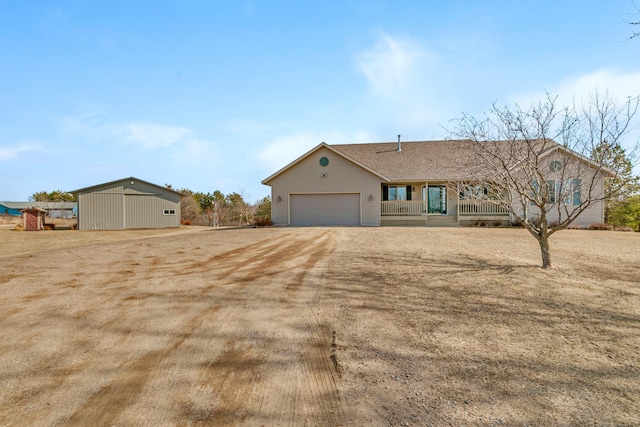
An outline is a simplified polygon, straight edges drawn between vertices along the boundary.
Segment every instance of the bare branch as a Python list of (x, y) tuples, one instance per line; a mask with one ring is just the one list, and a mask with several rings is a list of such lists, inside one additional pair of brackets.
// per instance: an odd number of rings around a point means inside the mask
[[(629, 98), (624, 105), (617, 105), (607, 92), (603, 95), (596, 92), (587, 105), (579, 109), (574, 105), (561, 108), (557, 106), (557, 98), (550, 95), (537, 104), (525, 109), (516, 104), (512, 107), (500, 107), (494, 104), (481, 122), (467, 114), (457, 121), (457, 137), (470, 141), (472, 158), (467, 166), (471, 177), (464, 185), (492, 188), (493, 202), (508, 210), (512, 218), (520, 222), (540, 243), (544, 267), (550, 266), (550, 259), (548, 238), (555, 232), (566, 228), (588, 210), (614, 197), (627, 185), (619, 168), (625, 163), (617, 160), (615, 156), (626, 156), (625, 150), (619, 149), (625, 141), (640, 103), (640, 98)], [(632, 146), (632, 161), (637, 162), (638, 142)]]
[[(635, 8), (638, 12), (634, 13), (630, 13), (630, 15), (640, 15), (640, 9), (635, 3), (635, 1), (632, 1), (632, 3)], [(638, 32), (633, 32), (631, 36), (627, 39), (629, 40), (634, 38), (640, 36), (640, 31)], [(627, 21), (628, 24), (633, 25), (640, 25), (640, 21), (630, 21), (632, 22)]]

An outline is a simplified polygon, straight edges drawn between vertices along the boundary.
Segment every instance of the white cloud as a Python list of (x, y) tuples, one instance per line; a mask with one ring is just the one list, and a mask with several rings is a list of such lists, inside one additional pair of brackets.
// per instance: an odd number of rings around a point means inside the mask
[(640, 73), (620, 73), (610, 70), (600, 70), (593, 73), (581, 76), (575, 79), (568, 79), (557, 88), (557, 93), (561, 99), (567, 99), (571, 97), (575, 97), (577, 101), (586, 101), (597, 91), (602, 93), (608, 92), (614, 99), (620, 100), (624, 100), (629, 96), (636, 96), (640, 95)]
[(153, 149), (170, 147), (180, 142), (184, 142), (192, 138), (191, 132), (188, 128), (162, 125), (140, 122), (135, 122), (117, 126), (114, 127), (115, 133), (122, 138), (124, 142), (139, 146), (144, 149)]
[(401, 99), (409, 94), (412, 88), (415, 89), (426, 62), (431, 56), (429, 52), (409, 37), (395, 37), (382, 32), (373, 48), (361, 53), (357, 57), (358, 66), (375, 92), (383, 96), (394, 99)]
[(100, 113), (96, 112), (90, 112), (77, 117), (63, 117), (58, 131), (65, 135), (81, 135), (84, 137), (93, 138), (97, 138), (109, 131), (106, 130), (107, 125), (100, 119)]
[[(220, 170), (225, 167), (220, 148), (216, 143), (200, 138), (192, 130), (187, 127), (137, 121), (122, 123), (114, 123), (103, 120), (100, 114), (92, 113), (81, 116), (64, 119), (60, 129), (67, 139), (72, 136), (81, 141), (81, 146), (75, 150), (79, 153), (84, 153), (87, 149), (100, 152), (99, 163), (84, 166), (87, 172), (101, 176), (105, 175), (134, 174), (151, 175), (157, 172), (158, 167), (165, 170), (166, 179), (173, 179), (176, 186), (181, 177), (188, 176), (197, 176)], [(179, 170), (182, 176), (171, 176), (168, 170)], [(140, 162), (141, 154), (149, 161)]]
[[(611, 70), (604, 69), (595, 71), (587, 74), (568, 78), (556, 85), (546, 90), (550, 95), (558, 97), (558, 105), (571, 105), (575, 102), (576, 106), (580, 106), (589, 102), (590, 98), (597, 92), (601, 94), (607, 93), (610, 97), (620, 103), (625, 102), (628, 96), (636, 96), (640, 95), (640, 73), (621, 73)], [(525, 108), (540, 101), (546, 96), (542, 91), (538, 93), (532, 93), (522, 94), (514, 97), (514, 101)]]
[[(640, 73), (623, 73), (607, 69), (603, 69), (586, 74), (566, 79), (554, 87), (547, 90), (550, 95), (557, 98), (557, 106), (570, 106), (575, 105), (578, 109), (588, 105), (591, 99), (597, 92), (599, 96), (606, 95), (621, 107), (622, 107), (629, 97), (635, 97), (640, 96)], [(514, 101), (525, 109), (543, 100), (546, 95), (544, 92), (524, 94), (514, 97)], [(640, 140), (640, 114), (638, 114), (625, 139), (627, 148), (632, 150)], [(640, 174), (640, 164), (634, 170), (634, 174)]]
[(101, 142), (106, 141), (136, 146), (145, 150), (154, 150), (180, 146), (186, 146), (198, 140), (192, 131), (185, 127), (160, 124), (139, 121), (123, 123), (111, 123), (101, 118), (101, 114), (93, 112), (76, 117), (68, 117), (63, 119), (60, 129), (63, 134), (80, 136), (85, 141)]
[(422, 139), (438, 135), (442, 132), (438, 124), (451, 118), (458, 110), (454, 107), (459, 100), (456, 96), (459, 91), (456, 76), (459, 72), (450, 59), (430, 48), (422, 41), (405, 36), (395, 36), (382, 32), (371, 48), (356, 55), (356, 61), (360, 72), (365, 76), (373, 96), (385, 98), (378, 102), (372, 102), (366, 107), (368, 116), (374, 120), (373, 127), (382, 127), (386, 135), (385, 140), (393, 140), (398, 133), (405, 135), (412, 139)]
[(9, 147), (0, 147), (0, 161), (5, 161), (14, 159), (19, 157), (23, 154), (31, 152), (36, 152), (43, 151), (42, 147), (38, 144), (28, 142)]

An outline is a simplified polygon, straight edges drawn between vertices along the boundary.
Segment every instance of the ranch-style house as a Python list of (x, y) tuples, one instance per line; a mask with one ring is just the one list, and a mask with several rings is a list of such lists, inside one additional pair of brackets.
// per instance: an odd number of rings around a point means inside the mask
[[(262, 184), (271, 186), (272, 208), (272, 220), (279, 225), (313, 226), (318, 225), (381, 226), (391, 225), (420, 226), (455, 226), (473, 224), (507, 224), (513, 221), (507, 209), (492, 200), (491, 193), (470, 167), (469, 159), (473, 154), (473, 142), (457, 140), (417, 141), (402, 142), (329, 145), (323, 142), (264, 180)], [(546, 155), (540, 157), (548, 168), (545, 178), (546, 184), (555, 189), (571, 187), (571, 191), (562, 193), (563, 201), (568, 205), (579, 205), (585, 184), (577, 177), (569, 178), (567, 171), (562, 170), (563, 162), (569, 157), (593, 169), (596, 179), (590, 183), (589, 191), (603, 192), (605, 173), (589, 160), (564, 148), (553, 141), (554, 148)], [(572, 224), (583, 227), (604, 220), (604, 203), (593, 203)], [(535, 207), (521, 206), (525, 214), (532, 219), (536, 214)], [(487, 178), (492, 177), (492, 171), (486, 171)], [(553, 221), (553, 212), (549, 212), (549, 221)]]

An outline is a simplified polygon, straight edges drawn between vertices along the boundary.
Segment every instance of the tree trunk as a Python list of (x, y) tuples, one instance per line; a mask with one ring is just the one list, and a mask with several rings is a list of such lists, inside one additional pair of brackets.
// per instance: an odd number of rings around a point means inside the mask
[(545, 269), (551, 267), (550, 252), (548, 236), (544, 234), (539, 236), (536, 236), (540, 247), (542, 259), (542, 268)]

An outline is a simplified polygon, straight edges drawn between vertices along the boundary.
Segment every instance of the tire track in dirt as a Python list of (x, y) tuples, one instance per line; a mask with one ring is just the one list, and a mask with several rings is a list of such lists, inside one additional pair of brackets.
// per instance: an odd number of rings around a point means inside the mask
[[(317, 292), (305, 286), (310, 273), (335, 250), (335, 230), (314, 230), (303, 233), (286, 233), (213, 255), (205, 250), (177, 253), (174, 240), (158, 241), (152, 249), (129, 250), (126, 261), (115, 266), (108, 263), (133, 244), (97, 247), (98, 258), (72, 256), (67, 276), (73, 280), (86, 304), (69, 310), (56, 302), (55, 297), (76, 291), (67, 289), (62, 282), (41, 298), (37, 291), (23, 293), (33, 312), (45, 303), (60, 331), (67, 324), (87, 339), (57, 357), (41, 359), (24, 374), (40, 377), (42, 393), (36, 399), (40, 408), (50, 400), (63, 402), (69, 388), (84, 400), (73, 401), (67, 412), (45, 415), (35, 412), (31, 420), (73, 425), (124, 425), (144, 412), (151, 424), (221, 425), (256, 424), (298, 425), (307, 424), (343, 425), (343, 415), (335, 381), (336, 370), (331, 361), (331, 331), (314, 316), (307, 305), (317, 303)], [(148, 308), (157, 311), (166, 304), (173, 309), (173, 324), (158, 328), (145, 319), (136, 325), (136, 318)], [(31, 393), (38, 392), (37, 385), (17, 394), (16, 412), (31, 406)], [(293, 401), (274, 394), (265, 380), (276, 381)], [(162, 389), (168, 402), (154, 402), (153, 393)], [(96, 379), (93, 387), (79, 380), (88, 374)], [(151, 345), (126, 348), (139, 339)], [(186, 238), (177, 242), (178, 247), (192, 244)], [(281, 327), (294, 332), (292, 336), (278, 332)], [(272, 359), (273, 354), (287, 356), (281, 361)], [(52, 266), (41, 266), (42, 274)], [(177, 390), (167, 389), (169, 384), (177, 386)], [(81, 264), (83, 273), (76, 269)]]
[(236, 341), (228, 341), (223, 352), (215, 361), (206, 364), (201, 368), (200, 385), (209, 389), (215, 393), (216, 399), (211, 408), (200, 408), (199, 413), (190, 408), (188, 413), (184, 414), (192, 421), (196, 422), (200, 425), (236, 425), (243, 422), (247, 417), (246, 403), (260, 380), (260, 366), (265, 361), (256, 355), (253, 349), (240, 346)]
[(5, 275), (0, 275), (0, 285), (3, 285), (7, 283), (18, 276), (19, 275), (9, 274), (3, 274)]
[[(303, 269), (288, 286), (300, 286), (307, 268), (311, 268), (326, 252), (322, 246), (308, 249), (312, 242), (324, 242), (327, 233), (323, 233), (319, 238), (296, 239), (282, 243), (287, 236), (283, 236), (275, 242), (269, 239), (218, 254), (205, 261), (195, 261), (188, 265), (187, 271), (214, 269), (218, 271), (213, 282), (197, 291), (201, 296), (223, 284), (236, 284), (224, 296), (229, 298), (257, 279), (299, 268)], [(98, 421), (102, 425), (108, 425), (117, 420), (117, 416), (129, 406), (134, 404), (157, 367), (202, 325), (204, 317), (214, 315), (220, 307), (215, 307), (206, 310), (193, 317), (168, 346), (148, 352), (127, 365), (115, 378), (89, 398), (69, 419), (68, 423), (80, 425)], [(194, 415), (198, 422), (230, 420), (230, 413), (237, 422), (238, 412), (252, 392), (257, 375), (256, 366), (258, 360), (250, 348), (240, 348), (238, 343), (231, 341), (217, 361), (204, 367), (204, 373), (201, 377), (208, 387), (216, 390), (217, 401), (213, 411)], [(168, 260), (155, 257), (154, 262), (163, 266), (164, 273), (176, 266)], [(123, 300), (143, 299), (158, 295), (149, 292), (128, 296)], [(294, 266), (284, 268), (282, 263), (293, 262)], [(294, 261), (309, 257), (300, 263)], [(230, 320), (226, 319), (221, 327)]]
[[(198, 424), (213, 422), (217, 425), (264, 424), (265, 419), (271, 423), (294, 426), (307, 424), (330, 425), (345, 425), (344, 416), (335, 381), (336, 370), (331, 359), (331, 332), (310, 312), (302, 317), (303, 325), (298, 334), (281, 342), (267, 338), (270, 334), (269, 329), (242, 319), (244, 311), (240, 310), (233, 314), (239, 318), (226, 317), (224, 325), (226, 336), (237, 337), (229, 341), (219, 358), (202, 369), (199, 387), (215, 390), (217, 398), (212, 408), (198, 408)], [(222, 263), (223, 272), (216, 278), (237, 284), (234, 293), (240, 295), (249, 283), (254, 284), (245, 292), (254, 291), (260, 299), (260, 293), (280, 295), (269, 315), (279, 317), (282, 328), (291, 323), (300, 323), (299, 310), (308, 311), (307, 305), (314, 303), (315, 292), (311, 290), (297, 301), (295, 297), (310, 270), (335, 250), (334, 232), (327, 231), (304, 239), (298, 238), (279, 245), (269, 244), (257, 249), (251, 254), (260, 253), (261, 257), (251, 257), (244, 265), (238, 266), (238, 259), (229, 259), (229, 263)], [(267, 358), (271, 360), (278, 355), (289, 362), (277, 364), (278, 378), (273, 378), (273, 369), (264, 365)], [(274, 380), (282, 389), (282, 393), (268, 391)], [(262, 323), (258, 317), (254, 322)], [(250, 340), (246, 335), (254, 335)], [(189, 413), (195, 413), (192, 407)]]
[(169, 346), (149, 352), (134, 361), (127, 366), (107, 385), (94, 394), (69, 418), (68, 423), (74, 425), (112, 425), (123, 410), (135, 403), (135, 399), (141, 394), (150, 377), (163, 360), (173, 351), (177, 349), (204, 321), (206, 317), (215, 314), (220, 307), (214, 306), (206, 309), (190, 320), (186, 326), (179, 332)]
[(21, 310), (18, 308), (11, 308), (13, 309), (6, 310), (2, 313), (0, 313), (0, 323), (4, 322), (7, 319), (13, 315), (19, 312)]
[(285, 368), (283, 374), (282, 389), (275, 394), (288, 397), (278, 399), (271, 396), (260, 402), (260, 412), (272, 413), (278, 425), (296, 426), (301, 425), (346, 425), (344, 412), (336, 384), (337, 370), (332, 360), (332, 334), (329, 328), (318, 319), (314, 312), (321, 302), (319, 289), (322, 285), (318, 281), (313, 269), (320, 264), (322, 269), (327, 267), (323, 263), (336, 248), (335, 232), (331, 231), (307, 240), (307, 245), (299, 250), (297, 266), (292, 269), (293, 276), (280, 286), (281, 296), (279, 300), (282, 307), (283, 319), (294, 324), (298, 331), (286, 348), (279, 351), (293, 360)]
[(321, 416), (314, 420), (315, 424), (346, 425), (345, 417), (337, 386), (336, 380), (339, 374), (335, 349), (335, 331), (331, 330), (329, 326), (318, 318), (312, 307), (308, 307), (303, 310), (305, 320), (309, 326), (307, 340), (302, 359), (307, 375), (303, 375), (312, 390), (313, 403), (320, 408), (319, 412)]
[[(216, 279), (224, 279), (235, 270), (242, 269), (242, 264), (238, 259), (245, 258), (250, 258), (260, 259), (270, 254), (273, 250), (281, 245), (280, 242), (288, 238), (289, 234), (279, 236), (269, 239), (265, 239), (248, 245), (236, 248), (216, 254), (205, 259), (190, 259), (184, 264), (177, 261), (174, 253), (166, 255), (155, 255), (147, 258), (151, 261), (151, 265), (145, 278), (163, 277), (169, 275), (173, 277), (182, 277), (209, 273), (213, 273)], [(210, 285), (202, 289), (209, 289)], [(251, 264), (252, 260), (246, 263)]]

